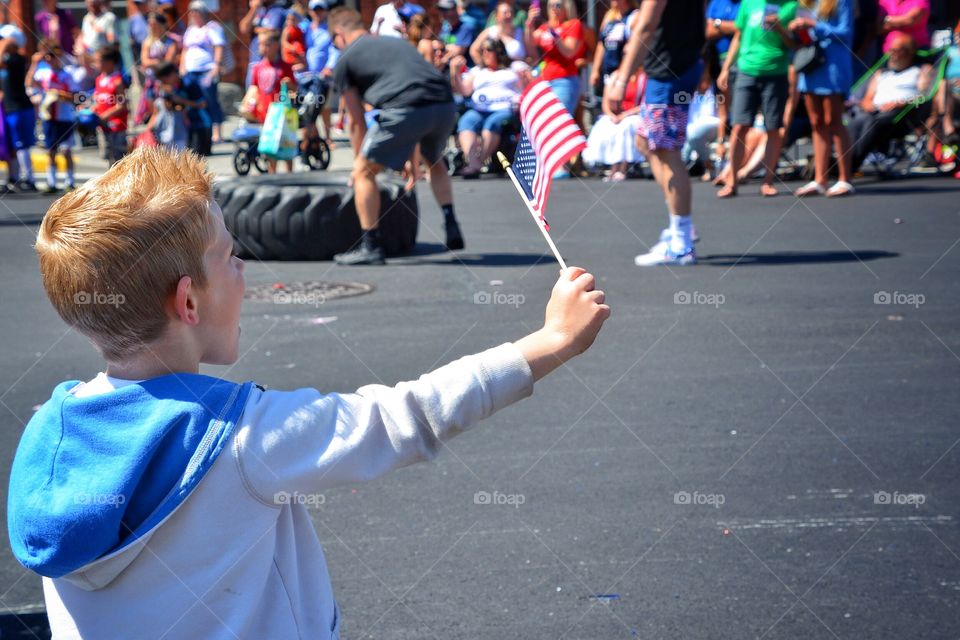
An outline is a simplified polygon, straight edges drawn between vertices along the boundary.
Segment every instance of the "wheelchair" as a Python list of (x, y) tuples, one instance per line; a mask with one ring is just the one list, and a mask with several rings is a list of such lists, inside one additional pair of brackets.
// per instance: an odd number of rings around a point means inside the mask
[[(488, 162), (484, 172), (490, 174), (505, 175), (505, 171), (500, 162), (496, 159), (498, 153), (502, 153), (512, 163), (522, 130), (518, 112), (514, 111), (514, 115), (509, 121), (505, 122), (501, 131), (501, 138), (497, 148)], [(449, 175), (453, 177), (461, 175), (467, 164), (463, 152), (459, 147), (457, 132), (457, 126), (459, 119), (469, 109), (468, 102), (458, 104), (458, 115), (444, 155), (444, 160)]]
[[(932, 101), (943, 81), (945, 68), (948, 61), (946, 54), (947, 46), (928, 50), (918, 50), (916, 54), (918, 59), (934, 67), (935, 77), (928, 91), (915, 102), (904, 107), (897, 115), (893, 122), (897, 127), (897, 132), (888, 144), (874, 150), (866, 156), (862, 166), (871, 166), (879, 178), (886, 179), (906, 176), (916, 171), (925, 157), (931, 132), (924, 125), (931, 112)], [(850, 93), (855, 95), (870, 79), (878, 69), (885, 66), (890, 55), (888, 51), (868, 71), (855, 82)], [(852, 116), (856, 111), (850, 110), (847, 116)]]

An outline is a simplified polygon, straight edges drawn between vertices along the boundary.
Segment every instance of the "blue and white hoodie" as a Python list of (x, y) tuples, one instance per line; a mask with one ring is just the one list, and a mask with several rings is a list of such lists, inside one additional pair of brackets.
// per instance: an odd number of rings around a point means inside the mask
[(322, 394), (314, 389), (279, 392), (194, 374), (174, 374), (143, 381), (120, 380), (101, 374), (86, 384), (75, 381), (60, 384), (26, 427), (12, 466), (8, 504), (8, 526), (13, 553), (24, 566), (43, 576), (44, 594), (54, 638), (202, 638), (207, 639), (338, 638), (340, 621), (325, 560), (305, 502), (292, 497), (315, 495), (334, 486), (372, 479), (389, 471), (436, 455), (440, 442), (532, 392), (532, 373), (516, 346), (508, 344), (464, 358), (396, 387), (369, 385), (351, 394)]

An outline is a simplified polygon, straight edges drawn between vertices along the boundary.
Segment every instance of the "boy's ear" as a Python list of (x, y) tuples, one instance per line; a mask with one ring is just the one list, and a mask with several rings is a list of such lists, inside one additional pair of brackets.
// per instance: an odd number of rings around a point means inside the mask
[(189, 326), (196, 326), (199, 322), (198, 301), (196, 296), (197, 292), (193, 287), (191, 277), (185, 275), (180, 278), (177, 284), (174, 302), (174, 312), (181, 321)]

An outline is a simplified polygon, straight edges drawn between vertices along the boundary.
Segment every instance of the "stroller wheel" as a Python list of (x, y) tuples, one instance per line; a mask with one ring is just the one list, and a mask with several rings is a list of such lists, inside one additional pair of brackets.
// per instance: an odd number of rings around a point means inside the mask
[(319, 138), (307, 141), (307, 148), (303, 155), (303, 159), (306, 165), (312, 170), (326, 170), (330, 164), (331, 154), (329, 147), (325, 141)]
[(243, 149), (237, 149), (233, 155), (233, 167), (238, 176), (246, 176), (249, 172), (251, 168), (251, 162), (248, 153)]
[(264, 174), (268, 173), (269, 167), (268, 159), (262, 155), (255, 149), (251, 149), (248, 156), (252, 156), (254, 166), (256, 167), (259, 173)]

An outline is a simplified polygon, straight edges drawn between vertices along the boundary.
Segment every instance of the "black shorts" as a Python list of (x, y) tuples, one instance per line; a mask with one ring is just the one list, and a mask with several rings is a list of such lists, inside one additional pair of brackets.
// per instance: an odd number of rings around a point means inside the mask
[(363, 141), (360, 154), (369, 160), (398, 171), (403, 168), (405, 161), (409, 159), (415, 147), (419, 142), (422, 156), (430, 165), (438, 162), (442, 156), (455, 124), (457, 112), (453, 102), (414, 107), (379, 110), (375, 124), (368, 129)]
[(764, 127), (768, 131), (782, 127), (784, 113), (789, 95), (789, 82), (787, 76), (751, 76), (739, 71), (734, 86), (732, 100), (732, 124), (750, 126), (759, 108), (764, 118)]

